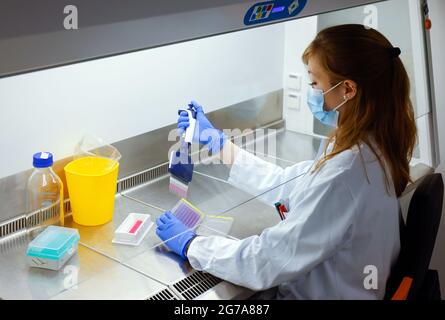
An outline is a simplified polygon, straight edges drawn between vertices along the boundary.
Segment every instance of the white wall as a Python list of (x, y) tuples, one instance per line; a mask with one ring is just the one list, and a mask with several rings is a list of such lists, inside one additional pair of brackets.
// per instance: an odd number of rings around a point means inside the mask
[[(434, 73), (435, 96), (437, 113), (439, 136), (439, 144), (441, 163), (437, 170), (445, 178), (445, 125), (444, 121), (445, 117), (445, 94), (444, 90), (445, 86), (445, 62), (443, 53), (445, 52), (445, 33), (445, 1), (441, 0), (429, 0), (430, 15), (433, 25), (431, 32), (433, 73)], [(445, 203), (442, 213), (441, 223), (431, 264), (431, 268), (439, 269), (441, 286), (442, 297), (445, 298), (445, 218), (443, 213), (445, 212)]]
[[(307, 76), (307, 70), (301, 58), (303, 53), (306, 48), (315, 37), (317, 33), (317, 16), (291, 21), (285, 23), (285, 33), (284, 72), (283, 76), (284, 90), (284, 97), (283, 101), (284, 105), (283, 114), (286, 121), (286, 125), (288, 130), (309, 134), (313, 134), (313, 118), (312, 114), (307, 106), (307, 102), (306, 96), (309, 80)], [(299, 76), (298, 80), (289, 77), (290, 74), (295, 74)], [(289, 95), (295, 95), (300, 98), (295, 99)], [(295, 82), (299, 82), (296, 89)]]
[(58, 160), (72, 154), (74, 146), (84, 133), (93, 133), (111, 143), (175, 123), (177, 119), (177, 109), (185, 106), (192, 99), (198, 100), (204, 107), (206, 112), (240, 102), (279, 89), (283, 87), (284, 26), (281, 24), (234, 33), (118, 56), (8, 78), (0, 79), (0, 150), (0, 178), (31, 168), (32, 154), (40, 150), (52, 151)]

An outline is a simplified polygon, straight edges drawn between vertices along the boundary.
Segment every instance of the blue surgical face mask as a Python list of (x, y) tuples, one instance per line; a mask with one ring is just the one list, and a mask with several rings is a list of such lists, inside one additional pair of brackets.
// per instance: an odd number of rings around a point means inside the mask
[(325, 101), (324, 96), (339, 86), (344, 81), (342, 81), (324, 93), (321, 89), (315, 89), (310, 87), (307, 94), (307, 102), (310, 109), (314, 116), (322, 123), (329, 126), (333, 127), (337, 127), (338, 117), (338, 113), (337, 109), (344, 105), (348, 100), (346, 96), (344, 97), (344, 101), (339, 105), (332, 110), (328, 111), (325, 111), (324, 108)]

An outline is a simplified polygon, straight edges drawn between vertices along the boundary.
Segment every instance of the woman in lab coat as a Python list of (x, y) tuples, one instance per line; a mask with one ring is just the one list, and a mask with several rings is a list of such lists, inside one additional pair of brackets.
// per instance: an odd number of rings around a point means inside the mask
[[(270, 200), (272, 204), (282, 198), (289, 198), (287, 219), (265, 230), (261, 234), (238, 240), (215, 236), (203, 237), (188, 229), (168, 211), (157, 220), (157, 235), (175, 252), (188, 260), (195, 269), (205, 271), (230, 282), (258, 291), (273, 288), (273, 297), (279, 299), (380, 299), (384, 297), (387, 278), (400, 250), (398, 198), (410, 180), (409, 164), (416, 138), (416, 129), (413, 109), (410, 99), (410, 85), (407, 73), (399, 57), (400, 49), (396, 48), (378, 31), (359, 25), (343, 25), (326, 29), (319, 33), (303, 54), (311, 82), (308, 94), (308, 105), (314, 116), (322, 122), (334, 128), (323, 154), (313, 161), (306, 161), (284, 169), (262, 160), (232, 144), (220, 130), (215, 129), (205, 116), (201, 107), (194, 101), (191, 106), (196, 110), (199, 129), (195, 133), (195, 140), (207, 145), (213, 153), (229, 160), (231, 168), (229, 182), (240, 189), (257, 194), (276, 188)], [(178, 127), (185, 130), (190, 123), (184, 112), (179, 118)]]

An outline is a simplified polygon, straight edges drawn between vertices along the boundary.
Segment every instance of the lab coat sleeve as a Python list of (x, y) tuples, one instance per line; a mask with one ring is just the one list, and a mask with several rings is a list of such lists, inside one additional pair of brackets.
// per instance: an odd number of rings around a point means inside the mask
[(346, 185), (338, 181), (327, 181), (321, 185), (308, 188), (304, 198), (295, 208), (291, 208), (291, 213), (287, 219), (272, 227), (264, 230), (259, 236), (253, 236), (240, 240), (234, 240), (218, 236), (198, 237), (193, 240), (189, 248), (188, 257), (191, 264), (195, 269), (205, 271), (227, 281), (256, 291), (268, 289), (287, 281), (295, 280), (311, 271), (317, 265), (330, 257), (350, 237), (356, 208), (350, 192)]
[(267, 204), (272, 205), (279, 200), (284, 198), (294, 187), (297, 182), (298, 177), (309, 171), (314, 161), (312, 160), (304, 161), (284, 169), (272, 163), (265, 161), (241, 148), (232, 166), (228, 182), (235, 187), (255, 196), (260, 196), (258, 199)]

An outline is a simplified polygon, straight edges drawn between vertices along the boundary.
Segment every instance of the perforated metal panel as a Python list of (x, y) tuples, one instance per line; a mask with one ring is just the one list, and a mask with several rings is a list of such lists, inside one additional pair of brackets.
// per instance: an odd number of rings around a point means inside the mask
[(0, 238), (10, 235), (26, 228), (26, 216), (23, 215), (14, 219), (5, 222), (1, 224), (0, 225)]
[[(38, 210), (32, 213), (27, 215), (23, 215), (13, 219), (4, 222), (0, 224), (0, 239), (21, 231), (23, 231), (27, 228), (30, 228), (41, 224), (47, 220), (54, 218), (59, 216), (60, 212), (60, 208), (58, 204), (56, 204), (47, 208), (43, 210)], [(71, 212), (70, 200), (66, 200), (64, 203), (64, 209), (65, 215)]]
[(165, 289), (148, 298), (147, 300), (159, 301), (160, 300), (178, 300), (178, 299), (169, 289)]
[(174, 284), (173, 283), (173, 288), (179, 292), (186, 300), (192, 300), (219, 284), (222, 280), (210, 274), (197, 271), (183, 279)]
[(168, 162), (158, 166), (142, 172), (123, 179), (118, 182), (117, 187), (117, 192), (121, 192), (144, 183), (151, 181), (168, 174)]

